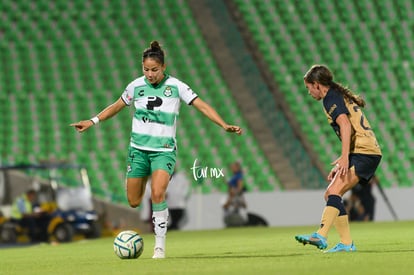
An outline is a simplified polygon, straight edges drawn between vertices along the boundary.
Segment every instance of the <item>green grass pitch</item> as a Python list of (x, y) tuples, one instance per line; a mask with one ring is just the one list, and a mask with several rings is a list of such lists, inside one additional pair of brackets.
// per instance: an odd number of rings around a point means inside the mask
[[(354, 240), (357, 246), (358, 252), (352, 253), (325, 254), (312, 246), (303, 246), (294, 240), (294, 234), (312, 232), (316, 227), (249, 228), (230, 229), (210, 231), (169, 232), (167, 242), (167, 259), (159, 260), (151, 259), (154, 239), (152, 235), (143, 235), (145, 243), (144, 253), (139, 259), (129, 260), (120, 260), (115, 256), (112, 246), (113, 238), (86, 241), (82, 241), (54, 246), (46, 244), (23, 248), (6, 248), (0, 250), (0, 274), (253, 274), (257, 275), (262, 274), (414, 274), (414, 222), (391, 222), (389, 223), (359, 223), (351, 225)], [(339, 240), (336, 232), (332, 230), (329, 241), (329, 248)]]

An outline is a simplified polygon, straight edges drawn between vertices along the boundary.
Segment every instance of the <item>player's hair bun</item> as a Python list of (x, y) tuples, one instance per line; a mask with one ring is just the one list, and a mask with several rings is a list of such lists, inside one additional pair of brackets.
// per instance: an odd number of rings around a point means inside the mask
[(146, 58), (152, 58), (157, 60), (160, 64), (164, 64), (164, 56), (165, 56), (164, 52), (161, 47), (161, 46), (158, 41), (155, 40), (150, 43), (150, 47), (144, 50), (142, 57), (142, 61), (144, 62)]
[(150, 47), (152, 51), (162, 51), (161, 46), (158, 41), (153, 41), (150, 43)]

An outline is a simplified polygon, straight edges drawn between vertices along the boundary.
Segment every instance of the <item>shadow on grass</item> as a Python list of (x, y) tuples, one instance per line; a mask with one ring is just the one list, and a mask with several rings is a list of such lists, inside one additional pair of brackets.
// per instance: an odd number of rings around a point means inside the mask
[(358, 255), (360, 253), (412, 253), (414, 252), (414, 248), (412, 249), (403, 249), (385, 250), (357, 250)]
[(32, 246), (38, 245), (41, 243), (14, 243), (10, 244), (4, 243), (0, 243), (0, 249), (15, 248), (26, 248)]
[[(252, 255), (232, 253), (226, 253), (224, 254), (216, 255), (198, 254), (181, 256), (171, 257), (168, 258), (183, 259), (245, 259), (266, 258), (273, 258), (296, 257), (307, 256), (313, 253), (297, 253), (275, 254), (252, 254)], [(414, 249), (397, 249), (393, 250), (359, 250), (354, 254), (385, 253), (414, 253)], [(331, 255), (333, 254), (324, 254), (326, 255)], [(337, 254), (342, 254), (341, 252)], [(322, 252), (321, 255), (324, 255)]]
[(291, 257), (296, 257), (300, 256), (309, 255), (308, 253), (298, 253), (276, 254), (254, 254), (250, 255), (242, 254), (238, 254), (236, 253), (232, 254), (228, 253), (230, 254), (211, 255), (201, 254), (197, 254), (185, 256), (170, 257), (168, 258), (185, 259), (240, 259), (247, 258), (245, 259), (264, 258), (272, 258)]

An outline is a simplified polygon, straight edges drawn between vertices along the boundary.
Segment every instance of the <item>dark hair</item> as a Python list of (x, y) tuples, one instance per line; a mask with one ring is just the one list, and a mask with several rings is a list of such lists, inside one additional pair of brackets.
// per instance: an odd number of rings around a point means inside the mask
[(26, 189), (26, 194), (29, 195), (36, 195), (36, 191), (33, 189), (28, 189), (27, 191)]
[(333, 82), (333, 75), (327, 66), (321, 65), (314, 65), (305, 73), (304, 78), (305, 82), (313, 84), (313, 83), (317, 82), (324, 86), (328, 86), (340, 92), (347, 99), (355, 102), (358, 106), (363, 107), (365, 106), (365, 102), (360, 96), (356, 95), (348, 88), (339, 83)]
[(241, 172), (242, 171), (242, 167), (240, 162), (238, 161), (236, 161), (234, 162), (230, 165), (236, 167), (237, 170)]
[(146, 58), (150, 58), (154, 59), (162, 65), (164, 64), (164, 60), (165, 54), (161, 47), (161, 46), (158, 41), (153, 41), (150, 43), (150, 47), (144, 50), (142, 57), (142, 62), (144, 62)]

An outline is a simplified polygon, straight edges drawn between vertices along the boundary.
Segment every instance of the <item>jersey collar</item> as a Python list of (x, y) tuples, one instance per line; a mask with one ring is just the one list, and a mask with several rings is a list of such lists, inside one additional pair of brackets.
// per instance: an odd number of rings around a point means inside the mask
[(144, 79), (145, 83), (149, 86), (153, 88), (157, 88), (161, 87), (170, 76), (168, 75), (170, 74), (164, 73), (164, 77), (160, 83), (156, 84), (151, 84), (145, 77)]

